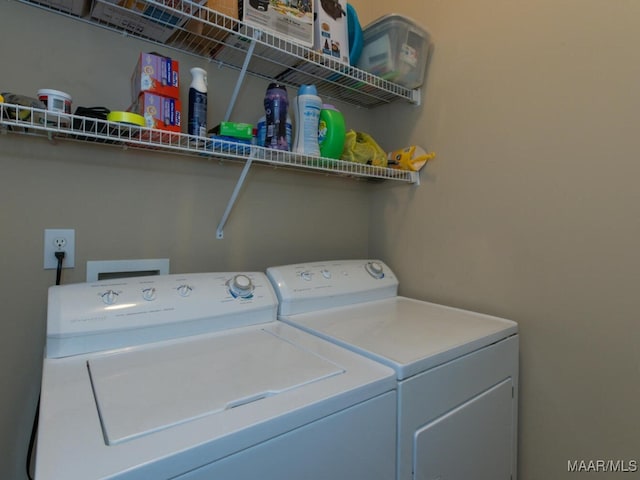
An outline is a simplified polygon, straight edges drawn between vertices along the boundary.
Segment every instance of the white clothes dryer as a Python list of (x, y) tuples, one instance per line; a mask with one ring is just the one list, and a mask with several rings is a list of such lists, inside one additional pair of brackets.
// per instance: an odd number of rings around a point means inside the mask
[(398, 401), (397, 480), (511, 480), (516, 478), (518, 379), (518, 327), (513, 321), (404, 297), (397, 295), (398, 281), (389, 267), (377, 260), (346, 260), (271, 267), (266, 271), (279, 297), (279, 316), (280, 320), (389, 366), (396, 371)]
[(390, 479), (395, 471), (396, 403), (394, 370), (276, 320), (277, 299), (265, 273), (214, 273), (141, 277), (50, 287), (47, 330), (36, 457), (36, 480), (227, 479), (242, 480), (295, 478), (316, 480), (335, 479)]

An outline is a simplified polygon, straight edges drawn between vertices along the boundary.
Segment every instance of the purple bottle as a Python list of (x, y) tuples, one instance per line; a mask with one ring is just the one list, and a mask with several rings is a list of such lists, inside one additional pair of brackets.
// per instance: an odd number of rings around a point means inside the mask
[(285, 86), (274, 82), (269, 85), (264, 98), (264, 102), (266, 122), (266, 132), (265, 147), (282, 150), (289, 150), (286, 134), (286, 123), (288, 107), (288, 96)]

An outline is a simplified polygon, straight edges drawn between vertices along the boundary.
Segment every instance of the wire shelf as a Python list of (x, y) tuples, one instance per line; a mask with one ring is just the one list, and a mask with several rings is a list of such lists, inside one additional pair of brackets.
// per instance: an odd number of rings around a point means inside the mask
[[(237, 70), (241, 70), (252, 40), (256, 45), (247, 68), (248, 74), (270, 80), (277, 80), (295, 89), (303, 84), (315, 84), (320, 96), (346, 102), (354, 105), (370, 108), (400, 100), (420, 104), (420, 92), (392, 83), (372, 74), (345, 64), (314, 50), (254, 27), (225, 14), (210, 9), (189, 0), (131, 0), (117, 3), (113, 0), (92, 0), (91, 13), (83, 17), (71, 15), (77, 19), (130, 35), (189, 54), (208, 59)], [(37, 6), (66, 15), (70, 14), (52, 7), (48, 0), (19, 0), (24, 3)]]
[(250, 159), (254, 162), (268, 165), (286, 167), (333, 175), (383, 180), (391, 180), (409, 183), (419, 183), (419, 173), (345, 161), (299, 154), (229, 141), (166, 131), (70, 114), (61, 114), (42, 109), (13, 104), (3, 103), (0, 107), (0, 127), (4, 133), (45, 136), (56, 139), (86, 142), (129, 147), (162, 152), (238, 161), (246, 161)]

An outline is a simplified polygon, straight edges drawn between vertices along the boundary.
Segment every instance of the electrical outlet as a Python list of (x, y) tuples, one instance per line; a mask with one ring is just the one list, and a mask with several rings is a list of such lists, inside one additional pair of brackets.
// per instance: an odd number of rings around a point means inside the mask
[(55, 255), (56, 252), (65, 251), (65, 256), (63, 262), (63, 268), (75, 268), (75, 230), (71, 229), (45, 229), (44, 234), (44, 269), (56, 269), (58, 264), (58, 260)]

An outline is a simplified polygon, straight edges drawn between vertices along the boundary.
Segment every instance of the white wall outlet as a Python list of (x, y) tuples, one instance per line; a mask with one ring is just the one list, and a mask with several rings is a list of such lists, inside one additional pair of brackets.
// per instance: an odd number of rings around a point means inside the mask
[(61, 251), (65, 252), (65, 256), (63, 262), (63, 268), (75, 268), (75, 230), (71, 229), (45, 229), (44, 234), (44, 269), (56, 269), (58, 264), (58, 260), (55, 255), (56, 252)]

